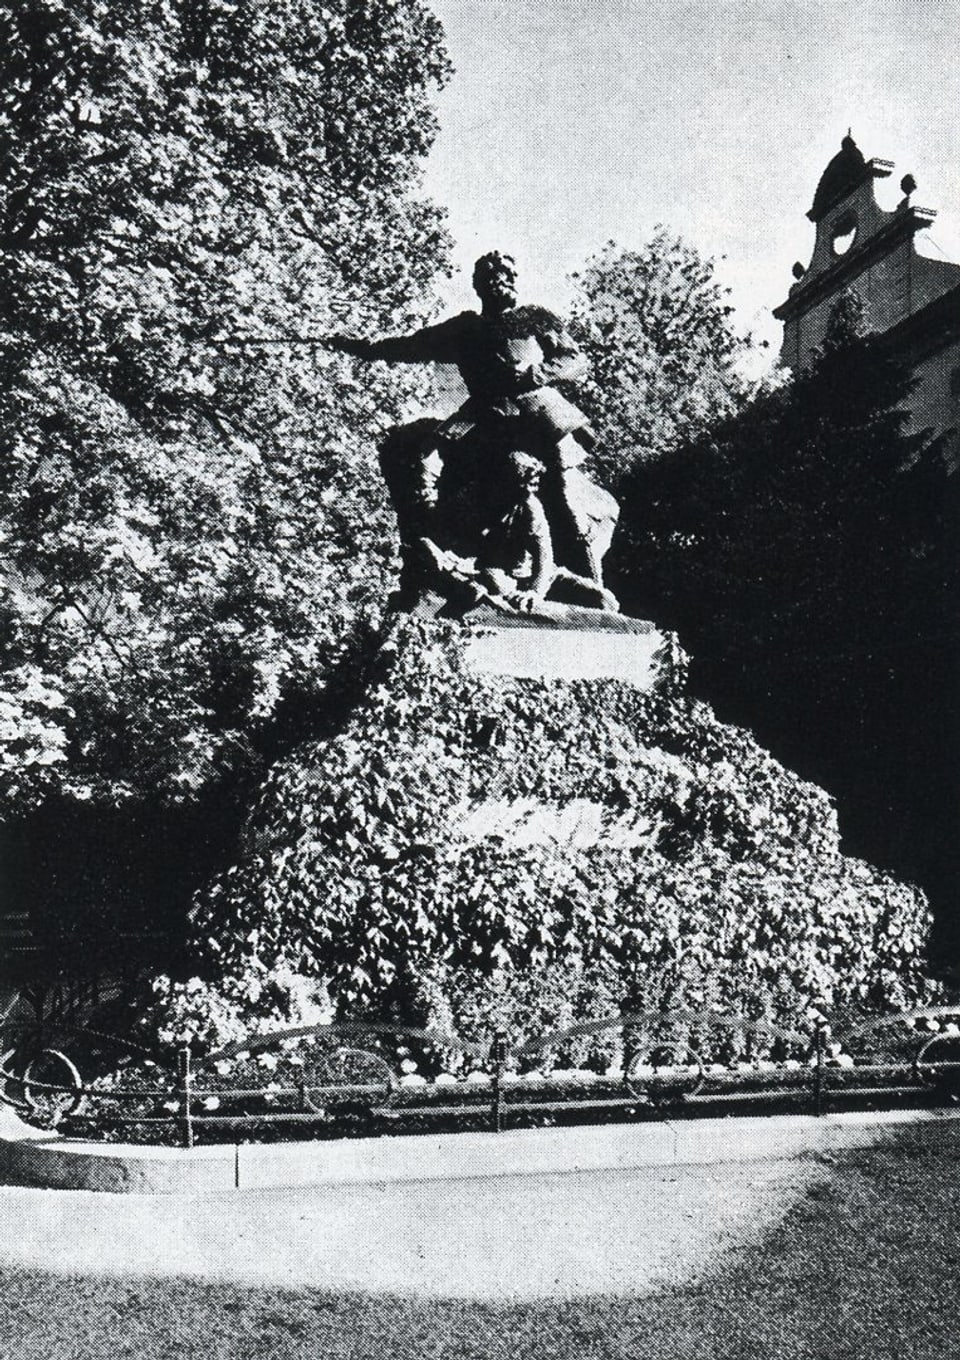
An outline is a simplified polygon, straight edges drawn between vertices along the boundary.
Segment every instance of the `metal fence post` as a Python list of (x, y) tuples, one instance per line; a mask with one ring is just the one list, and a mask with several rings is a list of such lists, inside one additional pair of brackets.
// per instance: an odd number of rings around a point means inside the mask
[(507, 1045), (505, 1032), (497, 1031), (492, 1042), (490, 1055), (493, 1066), (492, 1119), (494, 1133), (500, 1133), (503, 1129), (502, 1075), (506, 1057)]
[(815, 1021), (814, 1039), (815, 1051), (814, 1082), (814, 1114), (820, 1116), (823, 1111), (823, 1074), (824, 1034), (825, 1022), (819, 1015)]
[(186, 1150), (194, 1146), (194, 1136), (192, 1116), (192, 1087), (191, 1048), (188, 1042), (180, 1051), (178, 1057), (178, 1066), (181, 1136), (182, 1145)]

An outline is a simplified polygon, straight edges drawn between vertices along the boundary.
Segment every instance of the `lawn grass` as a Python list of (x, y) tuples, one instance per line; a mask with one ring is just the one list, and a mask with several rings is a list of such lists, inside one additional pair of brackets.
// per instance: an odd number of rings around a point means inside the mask
[(30, 1270), (0, 1271), (0, 1355), (5, 1360), (140, 1360), (244, 1360), (261, 1357), (294, 1360), (601, 1360), (862, 1360), (950, 1360), (960, 1354), (960, 1129), (952, 1122), (902, 1131), (893, 1145), (824, 1158), (823, 1173), (761, 1245), (730, 1251), (696, 1282), (631, 1298), (599, 1298), (500, 1306), (478, 1302), (431, 1301), (168, 1281), (67, 1278)]

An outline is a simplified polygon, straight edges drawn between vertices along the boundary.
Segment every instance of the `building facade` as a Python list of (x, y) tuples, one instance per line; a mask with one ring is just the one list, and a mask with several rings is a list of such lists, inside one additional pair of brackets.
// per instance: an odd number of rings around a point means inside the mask
[(859, 296), (867, 329), (882, 336), (891, 349), (911, 367), (919, 383), (910, 400), (912, 428), (948, 436), (956, 457), (960, 442), (960, 265), (919, 254), (916, 237), (927, 228), (937, 214), (910, 202), (916, 184), (909, 175), (900, 182), (904, 196), (893, 211), (884, 211), (875, 200), (875, 181), (891, 176), (892, 163), (876, 158), (867, 160), (849, 134), (821, 176), (808, 217), (815, 226), (815, 241), (809, 265), (794, 265), (795, 281), (786, 300), (773, 313), (785, 326), (780, 363), (798, 371), (808, 365), (825, 335), (830, 314), (840, 295), (851, 290)]

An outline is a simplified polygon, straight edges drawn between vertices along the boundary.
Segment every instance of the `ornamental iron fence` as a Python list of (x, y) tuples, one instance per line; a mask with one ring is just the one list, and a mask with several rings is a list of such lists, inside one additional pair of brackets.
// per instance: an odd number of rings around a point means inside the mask
[(579, 1023), (532, 1040), (514, 1042), (505, 1030), (480, 1043), (439, 1031), (374, 1021), (341, 1022), (255, 1034), (210, 1052), (189, 1043), (164, 1047), (48, 1018), (18, 1018), (0, 1023), (0, 1099), (29, 1122), (68, 1133), (178, 1142), (182, 1146), (234, 1137), (341, 1136), (345, 1133), (435, 1130), (439, 1127), (502, 1129), (526, 1124), (657, 1118), (775, 1107), (814, 1112), (851, 1105), (950, 1103), (960, 1099), (960, 1008), (930, 1007), (851, 1020), (813, 1013), (796, 1029), (705, 1011), (637, 1011)]

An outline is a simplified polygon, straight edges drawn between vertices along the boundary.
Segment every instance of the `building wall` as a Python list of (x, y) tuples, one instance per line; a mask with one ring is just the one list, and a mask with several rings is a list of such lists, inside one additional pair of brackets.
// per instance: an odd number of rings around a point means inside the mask
[[(911, 418), (908, 428), (913, 431), (928, 429), (935, 435), (947, 434), (955, 455), (960, 456), (960, 338), (942, 344), (933, 352), (919, 356), (908, 346), (899, 351), (901, 357), (912, 369), (918, 383), (909, 402)], [(872, 330), (885, 332), (914, 313), (890, 293), (898, 278), (898, 261), (887, 259), (868, 271), (852, 285), (871, 311)], [(787, 324), (781, 362), (787, 362), (788, 353), (792, 355), (791, 367), (803, 367), (814, 348), (822, 344), (831, 310), (836, 302), (836, 295), (831, 295), (803, 316)]]
[[(912, 302), (919, 293), (919, 280), (914, 283), (913, 246), (911, 240), (902, 240), (888, 255), (864, 261), (863, 267), (837, 281), (837, 286), (807, 310), (786, 321), (781, 361), (796, 369), (805, 368), (824, 339), (830, 316), (840, 294), (848, 289), (855, 291), (864, 305), (867, 328), (873, 331), (886, 331), (910, 315)], [(923, 296), (932, 290), (932, 280), (923, 285)]]

